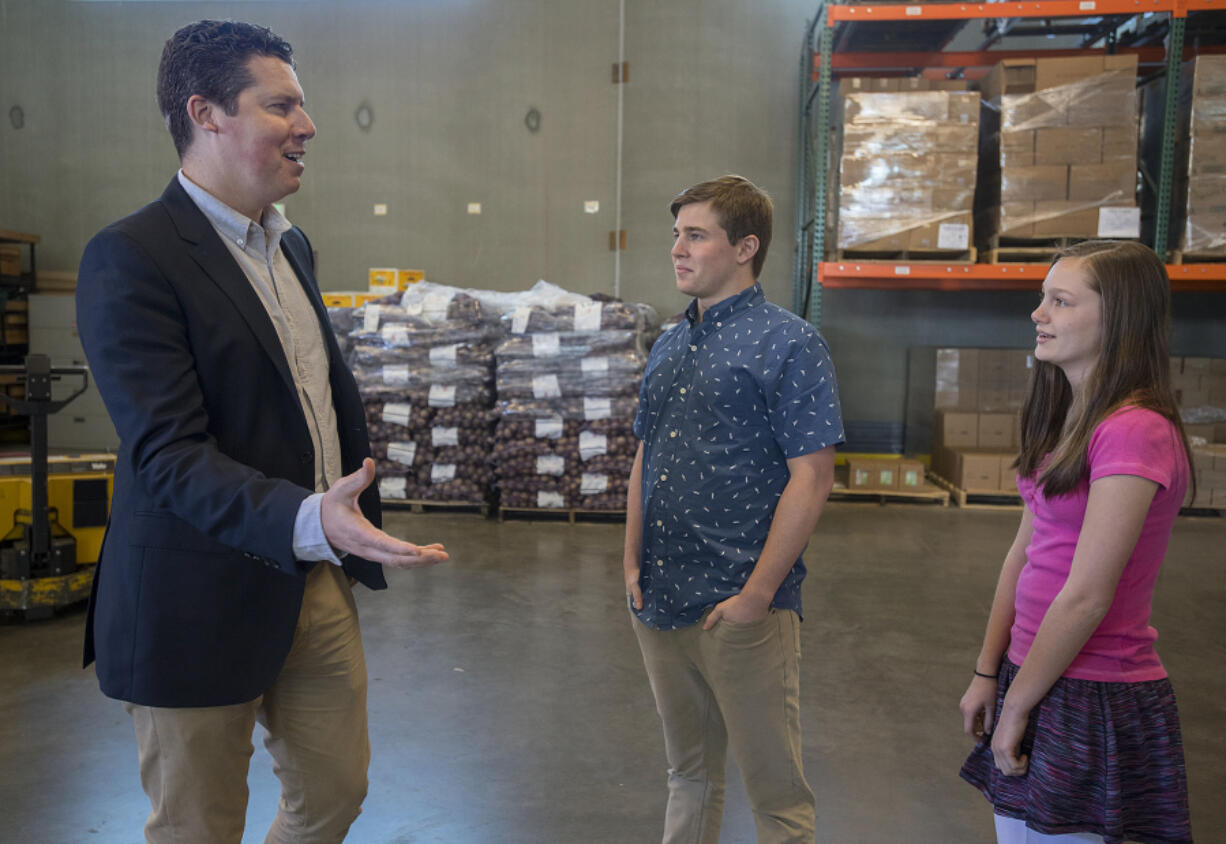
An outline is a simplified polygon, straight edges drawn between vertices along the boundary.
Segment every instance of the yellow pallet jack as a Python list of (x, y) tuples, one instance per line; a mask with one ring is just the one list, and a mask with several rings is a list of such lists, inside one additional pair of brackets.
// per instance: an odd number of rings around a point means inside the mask
[[(28, 620), (50, 617), (56, 609), (88, 599), (106, 521), (113, 484), (114, 457), (110, 455), (71, 455), (48, 457), (47, 418), (84, 393), (88, 386), (88, 370), (84, 367), (52, 367), (47, 355), (28, 355), (24, 366), (0, 366), (0, 374), (14, 374), (24, 378), (26, 395), (23, 400), (0, 394), (0, 400), (14, 412), (28, 415), (31, 439), (29, 456), (0, 457), (0, 531), (10, 526), (0, 539), (0, 613), (22, 615)], [(68, 397), (52, 399), (52, 383), (66, 377), (79, 377), (82, 383)]]

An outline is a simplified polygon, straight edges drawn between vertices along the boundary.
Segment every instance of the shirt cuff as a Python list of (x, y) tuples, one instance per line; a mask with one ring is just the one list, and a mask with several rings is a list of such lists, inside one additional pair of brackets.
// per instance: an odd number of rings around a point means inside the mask
[(293, 552), (296, 559), (306, 561), (327, 561), (338, 566), (342, 564), (340, 559), (327, 540), (322, 526), (321, 513), (321, 504), (324, 493), (314, 493), (307, 497), (300, 506), (295, 523), (293, 537)]

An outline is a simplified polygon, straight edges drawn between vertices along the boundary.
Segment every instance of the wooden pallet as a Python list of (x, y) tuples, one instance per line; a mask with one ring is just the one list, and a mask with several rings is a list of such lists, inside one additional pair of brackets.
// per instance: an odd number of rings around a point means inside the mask
[(997, 510), (1022, 510), (1022, 504), (1020, 495), (997, 490), (963, 489), (940, 476), (930, 471), (928, 477), (937, 485), (947, 490), (953, 497), (959, 508), (966, 509)]
[(421, 514), (427, 512), (470, 512), (477, 513), (486, 518), (490, 512), (490, 505), (485, 502), (478, 503), (459, 501), (442, 501), (411, 499), (382, 499), (381, 503), (384, 510), (403, 511), (410, 511), (416, 514)]
[(612, 521), (617, 522), (624, 521), (626, 514), (625, 510), (589, 510), (577, 508), (547, 508), (507, 507), (499, 506), (498, 511), (499, 521), (505, 521), (508, 517), (513, 518), (560, 521), (565, 520), (572, 524), (578, 521)]
[(1174, 250), (1171, 254), (1170, 263), (1176, 265), (1181, 265), (1187, 263), (1221, 263), (1226, 262), (1226, 253), (1222, 252), (1185, 252), (1181, 250)]
[(853, 261), (868, 261), (898, 263), (929, 264), (975, 264), (977, 257), (977, 250), (972, 247), (965, 250), (948, 250), (914, 249), (891, 251), (846, 249), (836, 251), (833, 255), (833, 260), (842, 262)]
[(1178, 514), (1180, 516), (1218, 518), (1226, 517), (1226, 508), (1206, 507), (1182, 507)]
[(831, 492), (829, 501), (860, 501), (875, 502), (883, 505), (887, 503), (936, 504), (942, 507), (949, 507), (950, 492), (927, 482), (920, 489), (902, 490), (880, 490), (850, 489), (840, 482), (836, 482), (836, 486)]

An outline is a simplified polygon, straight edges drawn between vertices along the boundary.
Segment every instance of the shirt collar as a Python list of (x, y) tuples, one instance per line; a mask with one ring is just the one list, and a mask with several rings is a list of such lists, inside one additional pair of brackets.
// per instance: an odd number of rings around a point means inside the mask
[(273, 205), (266, 206), (262, 214), (262, 224), (253, 220), (225, 203), (194, 182), (180, 169), (178, 173), (179, 183), (222, 237), (245, 249), (256, 233), (251, 228), (260, 229), (269, 249), (275, 249), (282, 234), (293, 226)]
[[(755, 282), (752, 286), (738, 293), (724, 299), (707, 309), (703, 317), (703, 323), (713, 320), (723, 320), (737, 312), (761, 304), (765, 299), (760, 283)], [(698, 324), (698, 301), (694, 298), (684, 312), (692, 327)]]

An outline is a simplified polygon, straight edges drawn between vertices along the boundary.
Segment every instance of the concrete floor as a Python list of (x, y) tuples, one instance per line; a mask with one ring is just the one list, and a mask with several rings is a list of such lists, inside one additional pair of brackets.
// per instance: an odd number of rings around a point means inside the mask
[[(659, 841), (665, 796), (665, 763), (658, 720), (626, 613), (620, 574), (621, 525), (491, 521), (465, 514), (392, 516), (389, 527), (412, 540), (446, 542), (454, 562), (431, 571), (392, 572), (389, 592), (358, 594), (370, 673), (372, 760), (370, 794), (348, 840), (356, 843), (558, 844)], [(831, 505), (807, 554), (802, 692), (806, 769), (818, 799), (820, 842), (991, 842), (989, 806), (956, 772), (967, 749), (956, 706), (969, 678), (999, 563), (1016, 527), (1017, 513), (839, 503)], [(0, 840), (8, 842), (139, 842), (147, 805), (138, 781), (133, 728), (119, 704), (101, 697), (92, 672), (78, 669), (83, 614), (77, 611), (47, 622), (0, 626)], [(1195, 833), (1204, 842), (1226, 826), (1226, 579), (1226, 521), (1184, 519), (1177, 525), (1153, 610), (1160, 651), (1180, 696)], [(267, 754), (258, 747), (251, 774), (248, 842), (260, 842), (275, 810), (277, 786)], [(725, 816), (723, 843), (753, 842), (752, 822), (739, 784), (733, 784)]]

